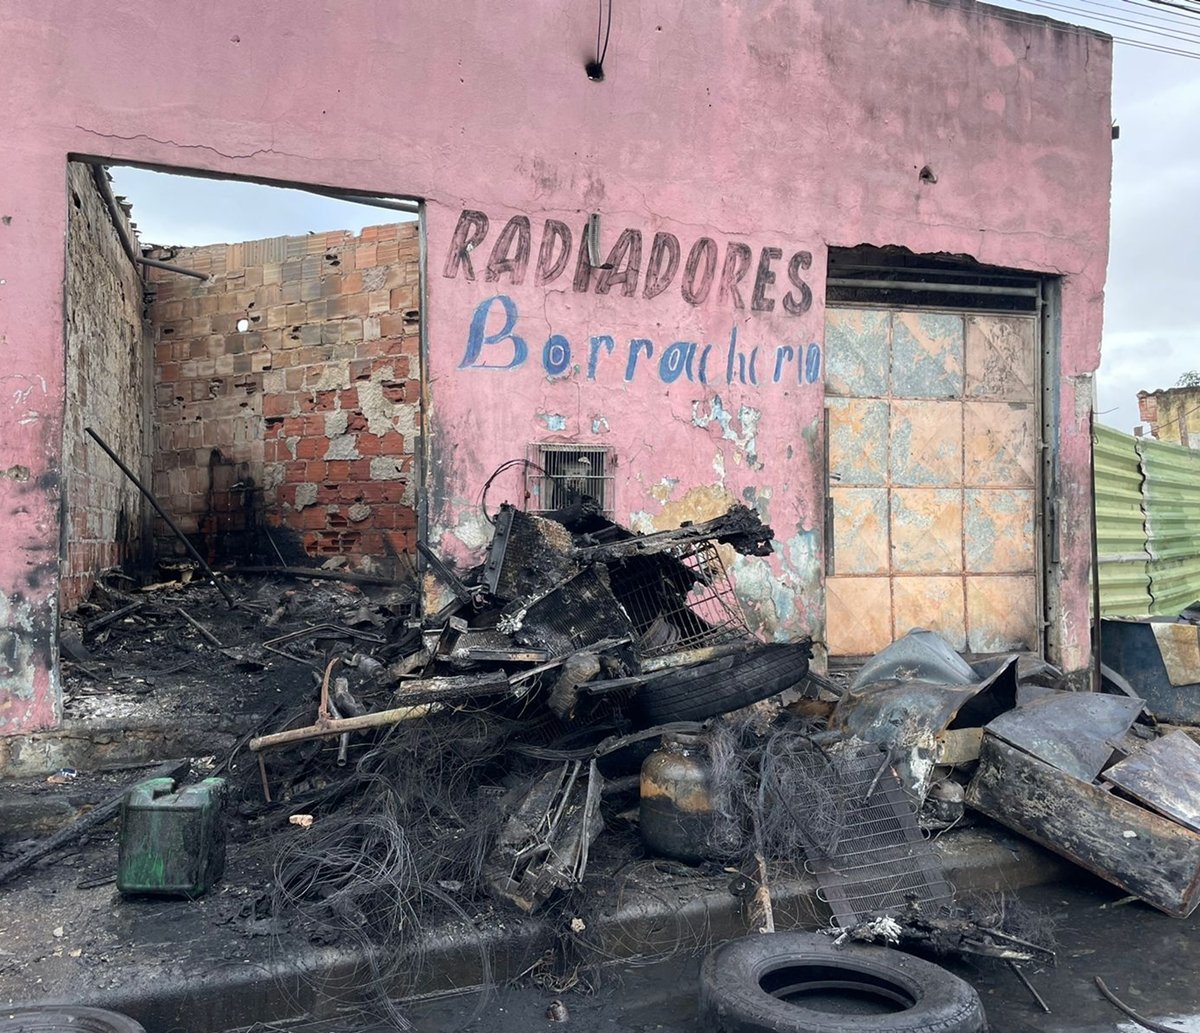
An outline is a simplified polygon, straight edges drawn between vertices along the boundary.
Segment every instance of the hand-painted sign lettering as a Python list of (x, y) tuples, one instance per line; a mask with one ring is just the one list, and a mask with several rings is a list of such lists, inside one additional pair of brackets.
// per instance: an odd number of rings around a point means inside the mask
[[(747, 345), (738, 342), (738, 326), (730, 329), (728, 341), (717, 344), (678, 340), (661, 347), (649, 338), (632, 338), (619, 345), (612, 335), (596, 334), (576, 346), (564, 333), (550, 333), (539, 351), (542, 370), (552, 378), (567, 375), (573, 368), (586, 369), (586, 379), (595, 381), (602, 363), (624, 361), (623, 379), (627, 382), (656, 376), (665, 385), (681, 380), (695, 383), (757, 386), (761, 383), (812, 384), (821, 381), (821, 348), (816, 342), (805, 344)], [(496, 295), (479, 302), (472, 316), (460, 369), (513, 370), (524, 366), (530, 357), (529, 342), (518, 332), (519, 312), (517, 304), (508, 295)]]
[[(800, 316), (810, 309), (813, 298), (804, 274), (811, 268), (812, 256), (808, 250), (796, 250), (783, 264), (784, 252), (780, 247), (763, 246), (756, 257), (750, 246), (738, 240), (726, 242), (723, 252), (714, 238), (700, 235), (685, 252), (676, 233), (661, 231), (654, 233), (643, 268), (643, 233), (635, 228), (623, 228), (600, 266), (591, 265), (586, 231), (580, 231), (576, 248), (571, 227), (556, 218), (544, 220), (534, 270), (534, 283), (540, 287), (552, 284), (565, 274), (574, 250), (576, 258), (570, 288), (575, 292), (617, 296), (650, 300), (674, 288), (688, 305), (700, 307), (711, 299), (732, 309), (766, 313), (779, 307), (790, 316)], [(534, 252), (531, 220), (525, 215), (512, 216), (494, 238), (485, 264), (478, 266), (492, 224), (484, 212), (468, 209), (461, 211), (441, 275), (475, 281), (480, 274), (486, 283), (524, 284)]]

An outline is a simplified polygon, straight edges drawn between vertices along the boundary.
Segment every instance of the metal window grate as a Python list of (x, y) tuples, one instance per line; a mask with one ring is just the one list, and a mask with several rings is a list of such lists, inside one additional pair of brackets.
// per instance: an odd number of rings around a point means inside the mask
[(665, 655), (684, 649), (715, 645), (746, 638), (749, 631), (744, 613), (715, 543), (710, 540), (701, 540), (658, 553), (631, 557), (610, 565), (610, 580), (613, 592), (624, 607), (639, 635), (639, 651), (643, 657)]
[(529, 448), (530, 466), (526, 467), (526, 494), (529, 501), (528, 511), (534, 513), (550, 512), (568, 507), (584, 497), (595, 498), (605, 516), (612, 517), (614, 510), (614, 474), (615, 458), (611, 448), (606, 446), (583, 446), (572, 443), (543, 443), (533, 443)]

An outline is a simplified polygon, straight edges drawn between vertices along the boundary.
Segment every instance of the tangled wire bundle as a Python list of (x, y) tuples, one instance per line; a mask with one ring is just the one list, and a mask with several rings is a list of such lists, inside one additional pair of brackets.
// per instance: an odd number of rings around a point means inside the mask
[[(503, 816), (495, 803), (505, 780), (513, 778), (513, 760), (504, 747), (518, 724), (490, 714), (455, 713), (393, 726), (324, 800), (329, 813), (319, 813), (312, 827), (298, 834), (292, 828), (279, 844), (274, 873), (274, 913), (297, 919), (312, 939), (323, 942), (348, 942), (369, 962), (368, 1001), (398, 1029), (412, 1028), (395, 999), (415, 989), (423, 972), (423, 945), (431, 921), (452, 918), (470, 924), (483, 891), (483, 866)], [(486, 1005), (491, 963), (484, 947), (479, 948), (484, 989), (474, 1015)]]

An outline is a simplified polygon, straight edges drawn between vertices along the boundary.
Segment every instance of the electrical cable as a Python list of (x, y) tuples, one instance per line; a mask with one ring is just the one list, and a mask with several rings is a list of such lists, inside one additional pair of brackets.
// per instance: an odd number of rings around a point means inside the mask
[[(1176, 24), (1165, 19), (1178, 19), (1183, 22), (1193, 21), (1195, 16), (1200, 15), (1200, 7), (1178, 8), (1164, 5), (1155, 0), (1121, 0), (1122, 4), (1132, 5), (1136, 10), (1145, 12), (1148, 16), (1152, 14), (1161, 18), (1161, 24)], [(1188, 17), (1189, 13), (1192, 17)]]
[(1175, 424), (1180, 424), (1184, 418), (1200, 410), (1200, 405), (1196, 405), (1175, 415), (1175, 416), (1161, 423), (1157, 422), (1152, 423), (1152, 427), (1155, 432), (1166, 427), (1170, 427)]
[[(1140, 49), (1193, 59), (1200, 59), (1200, 51), (1169, 47), (1162, 44), (1113, 35), (1114, 42)], [(1017, 25), (1037, 25), (1039, 16), (1015, 10), (1008, 10), (1003, 13), (997, 10), (989, 14), (989, 18)], [(1062, 30), (1081, 36), (1090, 35), (1092, 31), (1084, 27), (1063, 23)], [(945, 9), (947, 5), (947, 0), (917, 0), (930, 6)]]
[(1186, 5), (1182, 3), (1174, 2), (1174, 0), (1151, 0), (1149, 1), (1163, 7), (1168, 7), (1181, 10), (1191, 14), (1200, 14), (1200, 8)]
[(608, 8), (607, 21), (605, 29), (603, 48), (599, 48), (599, 24), (598, 27), (598, 63), (602, 68), (605, 60), (611, 34), (613, 2), (613, 0), (608, 0)]
[(1108, 24), (1118, 25), (1151, 35), (1159, 36), (1182, 42), (1200, 42), (1200, 35), (1191, 33), (1171, 32), (1156, 28), (1151, 28), (1140, 22), (1070, 6), (1048, 0), (1024, 0), (1028, 4), (1044, 9), (1091, 19)]
[(495, 469), (485, 482), (482, 489), (480, 501), (482, 514), (489, 524), (495, 525), (495, 520), (488, 512), (486, 504), (488, 490), (498, 476), (509, 469), (520, 465), (525, 470), (532, 469), (545, 476), (550, 476), (542, 466), (527, 459), (520, 458), (508, 460)]

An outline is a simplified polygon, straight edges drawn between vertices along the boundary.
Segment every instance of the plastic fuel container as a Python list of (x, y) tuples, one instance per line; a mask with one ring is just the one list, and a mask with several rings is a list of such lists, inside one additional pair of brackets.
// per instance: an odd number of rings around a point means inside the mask
[(205, 894), (222, 875), (225, 861), (227, 787), (224, 778), (210, 778), (177, 791), (171, 778), (157, 778), (146, 781), (132, 788), (122, 801), (120, 827), (117, 887), (124, 894), (152, 894), (193, 898)]

